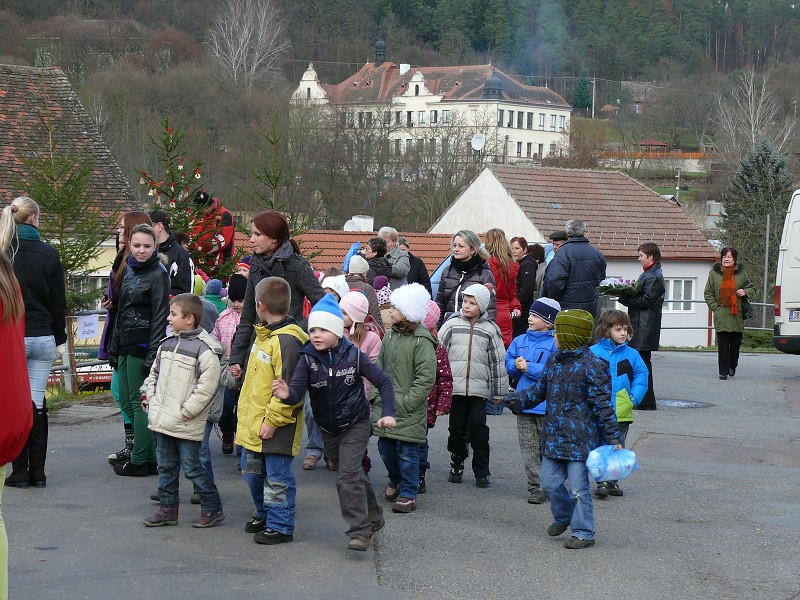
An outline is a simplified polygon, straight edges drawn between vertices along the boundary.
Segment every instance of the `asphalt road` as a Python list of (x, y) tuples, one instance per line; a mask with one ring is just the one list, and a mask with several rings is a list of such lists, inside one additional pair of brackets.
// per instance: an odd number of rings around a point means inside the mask
[[(200, 531), (188, 525), (200, 508), (189, 504), (190, 483), (183, 478), (180, 526), (148, 529), (140, 521), (158, 508), (148, 497), (157, 488), (157, 480), (115, 477), (104, 457), (120, 445), (122, 428), (118, 418), (101, 409), (63, 411), (52, 416), (47, 489), (3, 490), (3, 511), (10, 542), (10, 599), (21, 599), (302, 598), (499, 598), (652, 600), (693, 598), (779, 600), (800, 598), (800, 357), (781, 355), (744, 355), (737, 376), (725, 382), (716, 379), (716, 355), (704, 353), (655, 353), (654, 364), (659, 411), (636, 412), (627, 445), (636, 452), (641, 469), (622, 484), (625, 496), (595, 502), (597, 546), (572, 552), (544, 532), (551, 519), (549, 505), (528, 506), (513, 414), (491, 417), (492, 488), (477, 489), (468, 467), (463, 485), (447, 484), (446, 419), (430, 432), (432, 469), (417, 512), (402, 516), (386, 511), (387, 524), (366, 554), (347, 551), (335, 488), (335, 475), (321, 468), (307, 473), (295, 465), (298, 481), (298, 515), (294, 542), (272, 547), (255, 545), (242, 528), (253, 508), (232, 456), (223, 456), (215, 439), (213, 462), (227, 517), (222, 526)], [(373, 461), (372, 479), (378, 489), (385, 487), (385, 473), (373, 440), (370, 451)]]

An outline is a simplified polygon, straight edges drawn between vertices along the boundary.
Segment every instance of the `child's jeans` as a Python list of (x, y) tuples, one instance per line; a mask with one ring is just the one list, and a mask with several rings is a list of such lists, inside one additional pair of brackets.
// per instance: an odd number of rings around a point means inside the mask
[[(572, 531), (572, 536), (582, 539), (594, 539), (595, 535), (593, 509), (587, 468), (584, 461), (570, 461), (550, 458), (545, 456), (542, 460), (540, 476), (542, 488), (550, 503), (554, 523), (559, 524), (569, 523)], [(569, 478), (569, 490), (564, 484)]]
[(177, 438), (158, 432), (157, 454), (159, 478), (159, 498), (162, 506), (177, 506), (179, 502), (179, 470), (183, 470), (185, 477), (193, 483), (196, 492), (200, 497), (202, 513), (213, 513), (222, 510), (220, 495), (215, 485), (210, 479), (205, 469), (201, 466), (199, 457), (201, 442)]
[(529, 494), (541, 489), (539, 470), (541, 469), (542, 457), (541, 447), (543, 434), (543, 415), (520, 413), (517, 417), (518, 440), (527, 479), (527, 488)]
[(419, 444), (382, 437), (378, 441), (378, 448), (387, 470), (390, 482), (394, 484), (400, 483), (400, 496), (413, 499), (417, 497), (419, 484)]
[(371, 429), (370, 423), (368, 419), (353, 425), (342, 433), (335, 435), (322, 431), (325, 453), (337, 466), (337, 488), (341, 513), (348, 526), (346, 535), (351, 538), (356, 535), (370, 537), (372, 525), (380, 522), (382, 518), (382, 509), (378, 503), (373, 487), (362, 466), (362, 462), (369, 438)]
[(294, 532), (296, 505), (296, 483), (292, 468), (293, 456), (255, 452), (244, 448), (242, 459), (242, 475), (250, 490), (258, 519), (266, 519), (266, 528), (291, 536)]
[(471, 396), (453, 395), (449, 420), (449, 427), (448, 450), (451, 454), (454, 463), (463, 464), (469, 455), (469, 445), (473, 450), (472, 468), (475, 476), (489, 476), (489, 428), (486, 424), (486, 398)]

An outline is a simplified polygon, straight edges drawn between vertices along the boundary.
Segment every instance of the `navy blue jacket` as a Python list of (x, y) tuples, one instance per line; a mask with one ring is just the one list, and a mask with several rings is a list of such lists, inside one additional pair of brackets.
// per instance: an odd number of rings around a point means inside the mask
[(364, 390), (362, 375), (379, 390), (382, 400), (382, 416), (395, 416), (395, 405), (394, 390), (391, 378), (350, 341), (343, 338), (338, 346), (325, 352), (317, 351), (309, 341), (300, 350), (300, 358), (289, 385), (290, 399), (285, 402), (291, 405), (302, 401), (304, 393), (308, 390), (314, 419), (318, 426), (327, 433), (338, 435), (358, 423), (370, 418), (370, 405)]
[(555, 254), (546, 271), (547, 297), (560, 301), (561, 309), (582, 309), (588, 311), (596, 318), (598, 297), (597, 288), (601, 281), (606, 278), (606, 262), (602, 252), (592, 245), (586, 237), (575, 237), (567, 240)]

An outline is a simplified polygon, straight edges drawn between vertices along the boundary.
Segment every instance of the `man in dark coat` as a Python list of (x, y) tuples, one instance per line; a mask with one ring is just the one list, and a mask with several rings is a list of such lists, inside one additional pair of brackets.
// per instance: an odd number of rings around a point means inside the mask
[(642, 243), (638, 248), (638, 259), (644, 270), (637, 281), (637, 291), (635, 295), (619, 297), (619, 303), (628, 307), (628, 312), (633, 328), (634, 336), (628, 345), (639, 352), (649, 371), (647, 392), (639, 405), (634, 407), (643, 410), (656, 410), (656, 400), (654, 395), (651, 354), (659, 349), (663, 301), (665, 296), (665, 285), (660, 262), (661, 256), (659, 247), (654, 243)]
[(547, 270), (547, 297), (557, 300), (563, 309), (580, 309), (588, 311), (596, 318), (598, 310), (598, 299), (597, 286), (606, 276), (606, 262), (602, 252), (592, 245), (586, 236), (586, 226), (582, 220), (573, 219), (566, 222), (567, 239), (552, 259)]
[(421, 284), (431, 294), (432, 289), (430, 279), (427, 268), (422, 260), (418, 257), (412, 254), (410, 250), (410, 245), (405, 237), (398, 237), (398, 245), (401, 249), (405, 250), (408, 254), (410, 269), (407, 275), (407, 282), (411, 283), (415, 282)]
[(166, 212), (160, 209), (152, 211), (149, 215), (155, 231), (160, 253), (166, 256), (168, 260), (167, 269), (170, 277), (171, 285), (170, 294), (174, 296), (183, 293), (191, 293), (193, 288), (194, 264), (187, 250), (175, 239), (175, 235), (171, 232), (170, 219)]

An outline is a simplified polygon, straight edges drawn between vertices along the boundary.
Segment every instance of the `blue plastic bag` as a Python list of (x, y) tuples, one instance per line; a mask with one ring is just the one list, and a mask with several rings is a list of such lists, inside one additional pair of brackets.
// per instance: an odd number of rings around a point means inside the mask
[(591, 451), (586, 461), (586, 465), (591, 478), (598, 482), (600, 481), (621, 480), (626, 478), (634, 471), (638, 468), (635, 453), (626, 449), (615, 450), (615, 446), (611, 445), (603, 445)]

